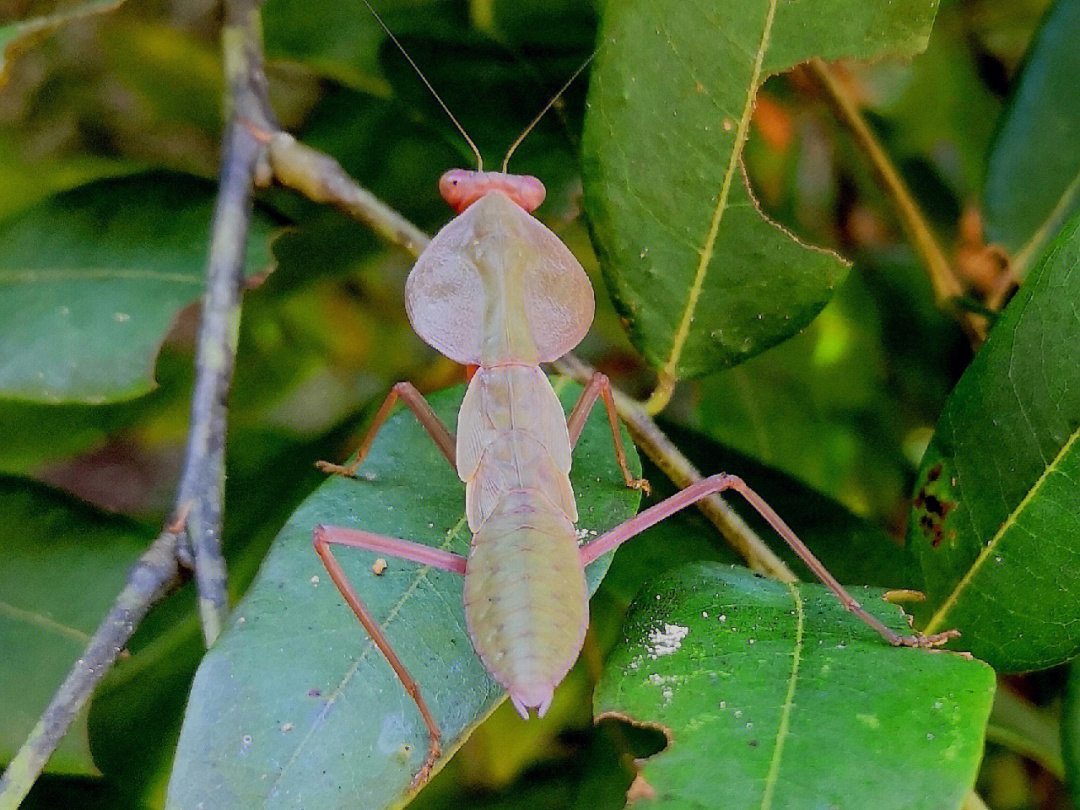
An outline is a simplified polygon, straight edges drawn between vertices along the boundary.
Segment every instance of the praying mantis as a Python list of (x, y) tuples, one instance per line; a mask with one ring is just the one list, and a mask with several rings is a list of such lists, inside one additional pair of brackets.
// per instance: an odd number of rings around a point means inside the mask
[[(575, 526), (577, 510), (569, 476), (574, 448), (592, 408), (602, 399), (611, 428), (616, 461), (626, 486), (648, 491), (648, 484), (629, 471), (609, 380), (595, 373), (567, 416), (541, 366), (568, 354), (587, 334), (594, 316), (594, 299), (588, 276), (570, 250), (532, 214), (547, 193), (539, 178), (505, 172), (485, 172), (473, 141), (447, 112), (477, 154), (478, 170), (452, 169), (439, 179), (440, 194), (457, 214), (421, 252), (405, 284), (406, 311), (417, 334), (440, 353), (467, 368), (468, 386), (459, 411), (456, 437), (409, 382), (395, 384), (376, 414), (353, 462), (347, 466), (319, 462), (324, 471), (354, 477), (380, 428), (399, 400), (410, 409), (465, 484), (466, 517), (473, 538), (467, 556), (357, 529), (319, 525), (313, 531), (313, 545), (337, 588), (415, 703), (430, 736), (426, 758), (411, 782), (414, 789), (428, 779), (441, 753), (441, 732), (416, 683), (349, 581), (334, 554), (334, 547), (363, 549), (463, 575), (465, 624), (475, 652), (523, 718), (546, 714), (554, 693), (581, 651), (588, 622), (588, 595), (584, 571), (591, 562), (676, 512), (712, 494), (732, 490), (741, 494), (849, 609), (893, 645), (930, 648), (956, 636), (954, 630), (929, 636), (897, 634), (863, 609), (765, 501), (736, 476), (722, 473), (701, 480), (579, 547)], [(397, 40), (372, 10), (396, 45)]]

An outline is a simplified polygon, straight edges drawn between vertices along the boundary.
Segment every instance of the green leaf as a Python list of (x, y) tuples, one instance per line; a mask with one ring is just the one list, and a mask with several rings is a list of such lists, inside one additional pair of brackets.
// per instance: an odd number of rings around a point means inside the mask
[[(887, 513), (910, 486), (909, 462), (899, 453), (900, 439), (896, 404), (887, 394), (891, 365), (898, 357), (882, 346), (885, 335), (876, 303), (862, 275), (853, 272), (839, 287), (834, 297), (809, 327), (791, 339), (737, 366), (697, 382), (691, 424), (724, 444), (788, 474), (866, 514)], [(892, 296), (891, 307), (899, 308), (898, 296)], [(911, 394), (915, 386), (906, 386), (903, 394)]]
[(1065, 781), (1074, 804), (1080, 803), (1080, 667), (1075, 664), (1070, 667), (1061, 720), (1061, 741), (1065, 770)]
[(937, 0), (849, 3), (826, 0), (715, 2), (700, 5), (638, 1), (607, 4), (600, 37), (601, 45), (591, 77), (582, 153), (586, 207), (610, 291), (628, 323), (632, 341), (654, 365), (675, 376), (698, 376), (750, 357), (802, 329), (824, 305), (847, 268), (835, 254), (808, 248), (762, 216), (745, 182), (740, 159), (758, 87), (767, 76), (814, 56), (869, 58), (886, 52), (912, 54), (925, 46)]
[[(311, 531), (319, 523), (359, 526), (375, 532), (465, 552), (468, 543), (461, 482), (410, 412), (401, 411), (391, 418), (379, 434), (357, 480), (329, 479), (299, 507), (276, 540), (252, 588), (234, 613), (234, 621), (203, 661), (193, 686), (169, 792), (169, 808), (294, 807), (354, 807), (359, 799), (365, 807), (397, 806), (425, 754), (428, 736), (414, 705), (344, 603), (311, 548)], [(460, 576), (393, 560), (380, 578), (370, 572), (376, 554), (348, 551), (337, 554), (344, 569), (418, 683), (443, 732), (443, 749), (452, 753), (505, 696), (476, 658), (464, 627)], [(575, 453), (573, 480), (584, 530), (600, 532), (632, 515), (640, 494), (626, 489), (614, 463), (610, 432), (601, 409), (595, 409)], [(463, 391), (460, 387), (431, 396), (432, 407), (453, 427)], [(601, 559), (588, 570), (594, 590), (609, 562)], [(561, 396), (565, 407), (573, 403), (579, 390), (568, 386)]]
[[(0, 396), (30, 401), (99, 403), (132, 398), (154, 389), (154, 364), (160, 345), (178, 312), (201, 296), (214, 198), (213, 184), (187, 175), (157, 172), (96, 182), (56, 195), (0, 225)], [(275, 223), (266, 215), (256, 215), (249, 235), (245, 271), (248, 275), (270, 268), (269, 241)]]
[[(18, 478), (0, 477), (0, 638), (0, 648), (8, 652), (0, 658), (0, 762), (9, 761), (28, 734), (121, 589), (128, 570), (152, 536), (129, 521), (106, 515), (47, 488)], [(89, 774), (97, 772), (89, 751), (85, 710), (48, 763), (54, 773)]]
[(1066, 661), (1080, 652), (1080, 574), (1074, 562), (1080, 547), (1080, 444), (1080, 311), (1080, 218), (1078, 214), (1068, 223), (1002, 315), (986, 343), (951, 394), (922, 463), (908, 529), (908, 542), (919, 560), (928, 601), (915, 614), (929, 633), (956, 627), (964, 635), (955, 643), (1005, 671), (1039, 669)]
[(984, 199), (988, 240), (1002, 244), (1014, 258), (1013, 270), (1023, 275), (1061, 226), (1080, 206), (1080, 151), (1075, 147), (1080, 137), (1080, 87), (1075, 79), (1080, 66), (1080, 1), (1060, 0), (1050, 9), (1028, 53), (1027, 61), (1005, 114), (989, 158)]
[[(956, 810), (974, 781), (994, 689), (994, 675), (989, 666), (959, 656), (892, 647), (844, 609), (823, 586), (781, 583), (759, 577), (742, 568), (698, 563), (669, 574), (641, 593), (623, 629), (629, 642), (609, 659), (595, 697), (595, 711), (663, 729), (670, 739), (666, 750), (645, 762), (641, 775), (657, 796), (647, 807), (800, 808), (813, 807)], [(873, 598), (875, 591), (858, 593), (872, 613), (898, 631), (907, 627), (898, 609)]]
[(40, 36), (65, 23), (70, 21), (113, 10), (122, 4), (125, 0), (85, 0), (73, 3), (56, 2), (56, 0), (36, 0), (23, 5), (22, 12), (16, 16), (6, 12), (0, 12), (0, 17), (8, 18), (0, 21), (0, 88), (6, 81), (6, 68), (8, 63), (35, 35)]

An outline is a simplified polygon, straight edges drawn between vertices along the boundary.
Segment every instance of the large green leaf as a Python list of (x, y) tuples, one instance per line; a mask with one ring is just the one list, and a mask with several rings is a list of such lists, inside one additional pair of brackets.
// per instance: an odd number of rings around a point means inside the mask
[(1067, 218), (1080, 207), (1080, 151), (1075, 147), (1080, 137), (1080, 86), (1075, 79), (1080, 67), (1080, 0), (1060, 0), (1050, 9), (1029, 51), (1026, 63), (990, 153), (984, 197), (988, 238), (1005, 246), (1014, 257), (1014, 270), (1023, 275)]
[[(151, 536), (127, 520), (108, 516), (39, 485), (14, 478), (0, 477), (0, 630), (0, 703), (0, 762), (9, 761), (28, 734), (123, 585), (127, 571)], [(96, 772), (88, 745), (85, 711), (49, 761), (51, 772), (87, 775)]]
[(925, 46), (937, 0), (851, 3), (825, 0), (684, 3), (637, 1), (607, 3), (590, 85), (582, 157), (587, 209), (609, 288), (628, 324), (633, 342), (653, 364), (676, 376), (700, 375), (739, 361), (799, 331), (821, 309), (845, 271), (845, 264), (831, 253), (807, 248), (761, 215), (746, 184), (740, 161), (757, 89), (765, 77), (814, 56), (869, 58), (886, 52), (912, 54)]
[[(645, 763), (641, 774), (656, 796), (647, 807), (806, 808), (956, 810), (973, 784), (994, 689), (994, 673), (987, 665), (960, 656), (892, 647), (846, 611), (821, 585), (785, 584), (755, 576), (743, 568), (698, 563), (681, 568), (642, 591), (624, 627), (628, 644), (610, 657), (595, 697), (595, 711), (664, 729), (669, 738), (667, 749)], [(875, 598), (877, 591), (858, 593), (869, 610), (897, 631), (907, 627), (898, 609)]]
[(1067, 660), (1080, 652), (1080, 574), (1075, 562), (1080, 546), (1080, 449), (1080, 281), (1080, 218), (1078, 214), (1066, 225), (995, 326), (987, 342), (951, 394), (921, 466), (908, 533), (909, 543), (920, 561), (927, 602), (916, 615), (929, 632), (956, 627), (964, 634), (956, 643), (1003, 670), (1041, 669)]
[(69, 21), (113, 10), (125, 0), (84, 0), (72, 3), (57, 2), (53, 0), (33, 0), (32, 2), (15, 4), (21, 6), (19, 13), (13, 18), (8, 10), (0, 10), (0, 88), (6, 82), (5, 72), (8, 60), (35, 35), (40, 36)]
[[(348, 610), (311, 548), (311, 529), (318, 523), (348, 525), (464, 552), (468, 543), (461, 482), (410, 413), (402, 411), (386, 422), (357, 480), (329, 479), (295, 513), (279, 535), (252, 588), (235, 612), (233, 623), (204, 659), (192, 690), (169, 792), (169, 808), (295, 807), (381, 807), (399, 804), (426, 751), (426, 730), (411, 700)], [(393, 560), (380, 578), (370, 572), (374, 554), (345, 551), (338, 554), (344, 568), (418, 683), (444, 734), (443, 745), (451, 753), (505, 695), (483, 670), (465, 633), (459, 576)], [(614, 464), (610, 432), (599, 409), (593, 413), (575, 453), (573, 479), (581, 516), (579, 527), (592, 536), (634, 513), (639, 495), (626, 489)], [(460, 387), (431, 397), (432, 406), (451, 426), (462, 395)], [(594, 589), (609, 561), (602, 560), (588, 570)], [(578, 393), (574, 387), (561, 394), (568, 406)]]
[[(0, 225), (0, 396), (22, 400), (97, 403), (131, 398), (154, 388), (153, 366), (161, 343), (178, 311), (202, 295), (214, 194), (212, 183), (182, 174), (158, 172), (94, 182), (52, 197)], [(270, 268), (269, 241), (274, 222), (262, 214), (255, 216), (249, 236), (245, 270), (249, 274)]]

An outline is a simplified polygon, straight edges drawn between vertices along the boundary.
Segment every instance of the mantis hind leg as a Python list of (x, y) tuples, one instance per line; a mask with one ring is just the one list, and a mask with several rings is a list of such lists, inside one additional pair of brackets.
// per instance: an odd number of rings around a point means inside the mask
[(846, 609), (857, 616), (893, 645), (928, 648), (938, 646), (957, 636), (957, 631), (953, 630), (928, 636), (919, 634), (901, 635), (883, 625), (878, 619), (867, 612), (861, 605), (825, 567), (774, 510), (753, 490), (737, 476), (721, 473), (697, 482), (642, 512), (589, 543), (581, 548), (582, 563), (586, 565), (674, 513), (710, 495), (731, 489), (743, 496), (807, 565), (820, 581), (834, 593)]
[(589, 415), (598, 398), (602, 398), (611, 428), (616, 458), (627, 487), (643, 490), (646, 495), (652, 491), (647, 480), (643, 478), (635, 478), (628, 467), (621, 431), (609, 380), (605, 374), (595, 372), (583, 390), (567, 419), (567, 424), (572, 448), (576, 445)]
[(416, 789), (429, 778), (434, 765), (441, 753), (441, 732), (420, 692), (419, 686), (390, 644), (379, 624), (355, 591), (341, 566), (332, 553), (331, 546), (336, 545), (385, 553), (422, 564), (461, 574), (465, 572), (465, 558), (449, 552), (404, 540), (387, 537), (359, 530), (318, 525), (313, 531), (313, 545), (335, 585), (376, 646), (391, 666), (407, 693), (416, 704), (429, 733), (429, 747), (424, 763), (412, 779), (410, 790)]
[(318, 469), (329, 474), (335, 474), (347, 477), (353, 477), (369, 451), (375, 437), (399, 399), (411, 410), (452, 466), (456, 467), (456, 441), (454, 436), (415, 387), (409, 382), (398, 382), (391, 390), (376, 414), (361, 445), (353, 462), (347, 465), (339, 465), (324, 461), (315, 462)]

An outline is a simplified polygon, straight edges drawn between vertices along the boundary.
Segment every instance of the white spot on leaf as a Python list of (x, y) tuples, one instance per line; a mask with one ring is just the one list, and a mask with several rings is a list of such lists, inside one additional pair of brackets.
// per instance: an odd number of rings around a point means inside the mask
[(681, 646), (681, 642), (689, 634), (689, 627), (673, 624), (665, 624), (663, 629), (655, 628), (648, 634), (649, 648), (649, 656), (653, 659), (665, 655), (669, 655), (677, 651)]

